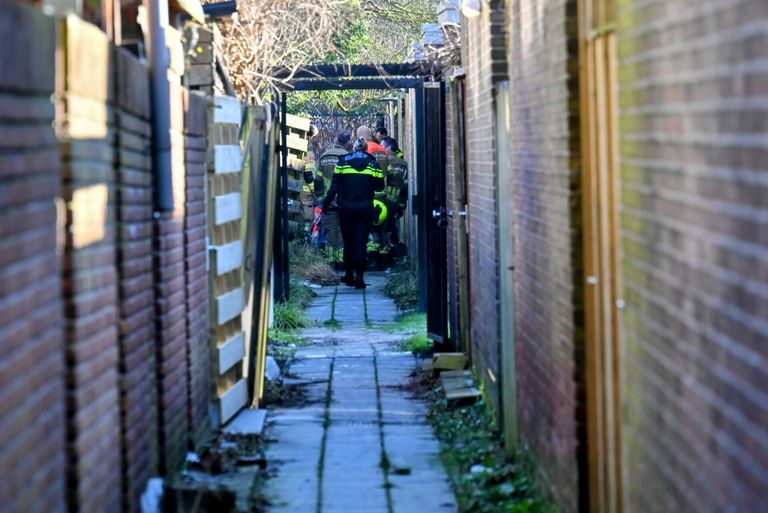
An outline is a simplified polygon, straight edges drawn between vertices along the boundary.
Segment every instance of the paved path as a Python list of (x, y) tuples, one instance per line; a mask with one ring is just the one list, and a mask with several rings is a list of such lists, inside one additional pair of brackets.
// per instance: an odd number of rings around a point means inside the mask
[(457, 507), (439, 456), (439, 447), (425, 418), (427, 404), (409, 397), (409, 393), (401, 389), (418, 363), (410, 353), (397, 352), (397, 343), (405, 335), (386, 331), (397, 317), (396, 306), (380, 291), (385, 282), (384, 274), (365, 275), (369, 288), (363, 291), (343, 286), (318, 288), (318, 295), (307, 313), (320, 325), (333, 318), (341, 324), (338, 328), (317, 327), (303, 330), (312, 343), (300, 350), (287, 372), (302, 385), (307, 400), (300, 406), (269, 411), (267, 419), (268, 461), (277, 475), (269, 480), (265, 493), (271, 504), (270, 513), (455, 513)]

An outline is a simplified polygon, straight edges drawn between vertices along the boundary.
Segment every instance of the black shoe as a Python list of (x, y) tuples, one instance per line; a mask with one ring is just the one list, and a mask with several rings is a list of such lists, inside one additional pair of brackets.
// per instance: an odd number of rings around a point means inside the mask
[(365, 282), (361, 280), (356, 280), (354, 283), (354, 288), (357, 289), (365, 289), (367, 286)]
[(340, 281), (344, 284), (345, 284), (351, 287), (356, 285), (356, 282), (352, 276), (346, 275), (342, 277)]

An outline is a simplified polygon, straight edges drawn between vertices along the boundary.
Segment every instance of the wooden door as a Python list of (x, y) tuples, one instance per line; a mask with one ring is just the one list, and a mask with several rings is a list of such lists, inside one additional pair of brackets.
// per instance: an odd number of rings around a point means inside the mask
[(588, 475), (590, 511), (598, 513), (620, 513), (623, 509), (622, 447), (621, 427), (621, 340), (620, 325), (623, 306), (620, 279), (621, 246), (618, 206), (618, 183), (619, 179), (616, 56), (616, 38), (614, 32), (611, 0), (582, 0), (579, 5), (580, 33), (583, 170), (582, 174), (585, 278), (587, 424), (589, 471)]

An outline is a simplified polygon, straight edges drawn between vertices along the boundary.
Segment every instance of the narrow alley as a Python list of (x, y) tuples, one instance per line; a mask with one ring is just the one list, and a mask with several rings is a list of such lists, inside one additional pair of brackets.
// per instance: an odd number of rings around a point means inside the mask
[(0, 0), (0, 513), (767, 513), (768, 504), (768, 0)]
[(300, 334), (308, 339), (308, 345), (300, 347), (285, 373), (285, 381), (301, 391), (301, 401), (298, 405), (268, 410), (265, 435), (268, 440), (267, 459), (274, 474), (267, 482), (265, 493), (272, 513), (316, 512), (321, 513), (441, 513), (455, 512), (457, 508), (439, 453), (440, 447), (426, 419), (427, 404), (408, 393), (409, 380), (422, 363), (410, 353), (401, 351), (399, 344), (410, 333), (391, 332), (399, 313), (394, 303), (381, 292), (385, 277), (380, 273), (367, 276), (368, 289), (362, 291), (343, 286), (322, 287), (308, 311), (309, 318), (320, 326), (333, 318), (338, 326), (305, 328)]

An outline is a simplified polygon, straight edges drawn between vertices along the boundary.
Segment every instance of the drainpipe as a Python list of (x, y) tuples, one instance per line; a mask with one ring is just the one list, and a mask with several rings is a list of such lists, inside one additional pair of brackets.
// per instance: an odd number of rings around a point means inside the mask
[(152, 155), (154, 178), (155, 210), (160, 211), (171, 211), (174, 207), (171, 167), (170, 106), (170, 95), (168, 77), (168, 70), (170, 58), (165, 36), (165, 28), (168, 24), (168, 5), (167, 0), (145, 0), (148, 30), (147, 39), (150, 70), (152, 113)]

